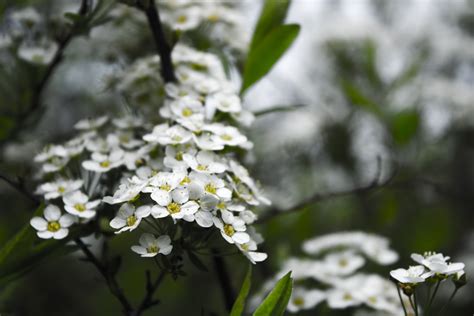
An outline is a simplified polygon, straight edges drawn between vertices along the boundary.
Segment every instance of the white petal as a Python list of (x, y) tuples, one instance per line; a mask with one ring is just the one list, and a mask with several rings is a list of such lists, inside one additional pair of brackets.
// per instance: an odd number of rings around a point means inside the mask
[(126, 220), (122, 218), (116, 217), (110, 221), (110, 226), (113, 228), (118, 229), (124, 227), (126, 224)]
[(157, 238), (157, 244), (159, 248), (161, 248), (169, 246), (171, 244), (171, 240), (169, 236), (167, 235), (163, 235)]
[(53, 233), (49, 231), (45, 230), (46, 231), (38, 231), (37, 233), (38, 237), (42, 238), (43, 239), (49, 239), (53, 237)]
[(147, 253), (147, 252), (146, 248), (145, 248), (141, 246), (139, 246), (135, 245), (131, 247), (131, 250), (138, 254), (142, 255)]
[(139, 241), (140, 245), (144, 246), (142, 247), (147, 247), (155, 242), (155, 237), (153, 234), (147, 233), (143, 233), (140, 238)]
[(185, 188), (179, 188), (172, 191), (171, 194), (173, 201), (178, 202), (176, 203), (182, 204), (188, 201), (189, 199), (189, 193), (187, 189)]
[(156, 205), (151, 208), (151, 215), (155, 218), (163, 218), (169, 215), (169, 213), (166, 208), (161, 206)]
[(66, 228), (70, 226), (74, 223), (75, 220), (74, 217), (68, 214), (63, 214), (59, 220), (60, 226)]
[(166, 255), (170, 254), (173, 248), (173, 247), (174, 246), (170, 245), (163, 248), (160, 248), (159, 253), (164, 254), (162, 255)]
[(190, 201), (181, 206), (181, 213), (186, 214), (193, 214), (197, 212), (199, 208), (199, 206), (196, 202), (192, 201)]
[(56, 206), (51, 204), (46, 207), (44, 211), (44, 217), (45, 217), (47, 221), (58, 221), (61, 215), (60, 209)]
[(213, 216), (210, 212), (206, 211), (200, 211), (195, 214), (195, 219), (199, 226), (207, 228), (207, 227), (211, 227), (213, 224)]
[(55, 239), (61, 239), (65, 238), (68, 234), (69, 230), (66, 228), (62, 228), (60, 229), (56, 232), (54, 232), (53, 237)]
[(147, 205), (144, 205), (137, 208), (135, 213), (138, 218), (144, 218), (150, 215), (151, 210), (151, 206)]
[(30, 225), (34, 228), (39, 231), (43, 231), (47, 229), (47, 221), (40, 217), (33, 217), (30, 221)]
[(159, 189), (152, 192), (151, 197), (152, 199), (160, 205), (162, 206), (166, 206), (171, 203), (171, 196), (169, 192)]
[(250, 241), (250, 238), (248, 234), (243, 232), (236, 232), (232, 235), (232, 239), (236, 242), (240, 244), (242, 244), (246, 243)]

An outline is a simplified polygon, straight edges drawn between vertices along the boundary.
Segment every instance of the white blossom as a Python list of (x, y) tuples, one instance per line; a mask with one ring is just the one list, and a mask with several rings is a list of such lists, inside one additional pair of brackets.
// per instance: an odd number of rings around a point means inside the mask
[(96, 207), (100, 204), (100, 200), (89, 201), (89, 197), (81, 191), (74, 191), (76, 192), (71, 192), (63, 196), (64, 207), (66, 211), (72, 215), (77, 216), (81, 218), (93, 218), (96, 214)]
[(44, 210), (44, 217), (33, 217), (30, 222), (31, 226), (33, 226), (37, 231), (37, 236), (43, 239), (48, 239), (52, 238), (57, 239), (63, 239), (68, 235), (69, 231), (68, 227), (70, 227), (74, 222), (74, 217), (68, 214), (61, 215), (60, 209), (55, 205), (49, 204)]
[(145, 233), (140, 236), (139, 242), (140, 245), (135, 245), (130, 248), (136, 253), (141, 255), (141, 257), (153, 257), (159, 254), (167, 255), (171, 253), (173, 247), (171, 244), (171, 238), (167, 235), (163, 235), (156, 238), (153, 234)]
[(117, 214), (117, 216), (110, 221), (110, 226), (115, 229), (119, 229), (115, 233), (117, 234), (126, 231), (132, 231), (137, 228), (140, 223), (142, 219), (150, 215), (151, 207), (147, 205), (140, 206), (137, 208), (131, 204), (127, 203), (121, 206)]

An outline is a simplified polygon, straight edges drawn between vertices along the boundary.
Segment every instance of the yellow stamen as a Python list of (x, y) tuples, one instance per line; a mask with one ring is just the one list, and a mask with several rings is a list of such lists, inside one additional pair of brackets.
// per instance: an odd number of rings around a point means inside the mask
[(48, 231), (53, 232), (57, 232), (61, 227), (58, 221), (50, 221), (52, 222), (48, 222), (47, 229)]
[(226, 224), (224, 226), (224, 233), (229, 236), (230, 236), (230, 237), (234, 235), (235, 231), (232, 225)]
[(173, 202), (171, 203), (167, 206), (168, 213), (169, 212), (171, 214), (179, 213), (181, 209), (180, 205), (174, 202)]

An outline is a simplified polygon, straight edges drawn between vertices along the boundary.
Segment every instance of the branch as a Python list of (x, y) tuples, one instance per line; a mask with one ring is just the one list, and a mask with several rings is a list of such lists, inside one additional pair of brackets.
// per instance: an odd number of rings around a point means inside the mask
[[(158, 10), (153, 0), (149, 1), (136, 1), (136, 5), (139, 9), (143, 10), (147, 18), (149, 26), (152, 32), (156, 47), (158, 51), (160, 57), (161, 63), (161, 74), (165, 82), (173, 82), (177, 80), (174, 73), (174, 69), (171, 58), (171, 49), (169, 45), (166, 40), (160, 18)], [(146, 2), (145, 4), (141, 2)]]
[[(55, 71), (63, 59), (65, 50), (73, 38), (76, 34), (76, 25), (73, 25), (69, 31), (58, 43), (58, 48), (51, 62), (47, 67), (42, 78), (34, 88), (32, 94), (30, 106), (24, 111), (17, 116), (16, 121), (18, 122), (14, 128), (9, 132), (9, 136), (0, 141), (0, 146), (14, 139), (25, 127), (27, 119), (33, 114), (37, 112), (41, 109), (41, 101), (44, 90)], [(81, 5), (78, 12), (81, 16), (85, 16), (90, 10), (90, 0), (82, 0)]]
[(137, 316), (141, 315), (144, 311), (153, 306), (159, 303), (159, 301), (153, 299), (155, 292), (163, 280), (166, 274), (166, 272), (165, 271), (161, 271), (157, 278), (154, 282), (151, 282), (151, 274), (149, 270), (147, 270), (146, 273), (147, 282), (146, 289), (146, 294), (139, 306), (134, 314), (136, 316)]
[(125, 315), (134, 315), (132, 306), (124, 294), (123, 291), (118, 284), (114, 276), (109, 273), (109, 269), (107, 265), (105, 265), (89, 250), (88, 246), (84, 244), (82, 240), (78, 238), (74, 239), (75, 243), (79, 246), (86, 257), (97, 269), (101, 274), (107, 283), (109, 289), (112, 294), (118, 299), (121, 304)]
[(16, 182), (8, 178), (7, 176), (0, 174), (0, 178), (12, 187), (29, 199), (36, 205), (40, 205), (40, 201), (31, 193), (25, 188), (23, 183), (21, 182)]
[(298, 212), (313, 204), (334, 198), (350, 195), (359, 194), (363, 194), (382, 187), (388, 185), (395, 177), (397, 170), (394, 171), (388, 178), (383, 181), (380, 181), (381, 167), (381, 162), (380, 158), (377, 158), (377, 171), (373, 181), (367, 185), (341, 191), (324, 193), (317, 193), (290, 208), (283, 210), (278, 208), (274, 208), (270, 210), (258, 219), (256, 223), (261, 224), (266, 222), (276, 217), (281, 215), (293, 213)]
[(231, 281), (226, 267), (222, 257), (218, 256), (218, 253), (216, 249), (212, 249), (213, 255), (212, 259), (216, 270), (218, 279), (224, 296), (225, 301), (226, 309), (230, 312), (232, 308), (235, 296), (231, 285)]

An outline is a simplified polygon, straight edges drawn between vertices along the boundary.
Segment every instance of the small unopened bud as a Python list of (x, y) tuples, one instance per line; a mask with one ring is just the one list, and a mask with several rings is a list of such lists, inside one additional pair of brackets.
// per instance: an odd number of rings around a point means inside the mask
[(458, 289), (462, 287), (467, 284), (467, 280), (466, 275), (464, 271), (459, 271), (459, 272), (455, 274), (452, 280), (457, 290)]

